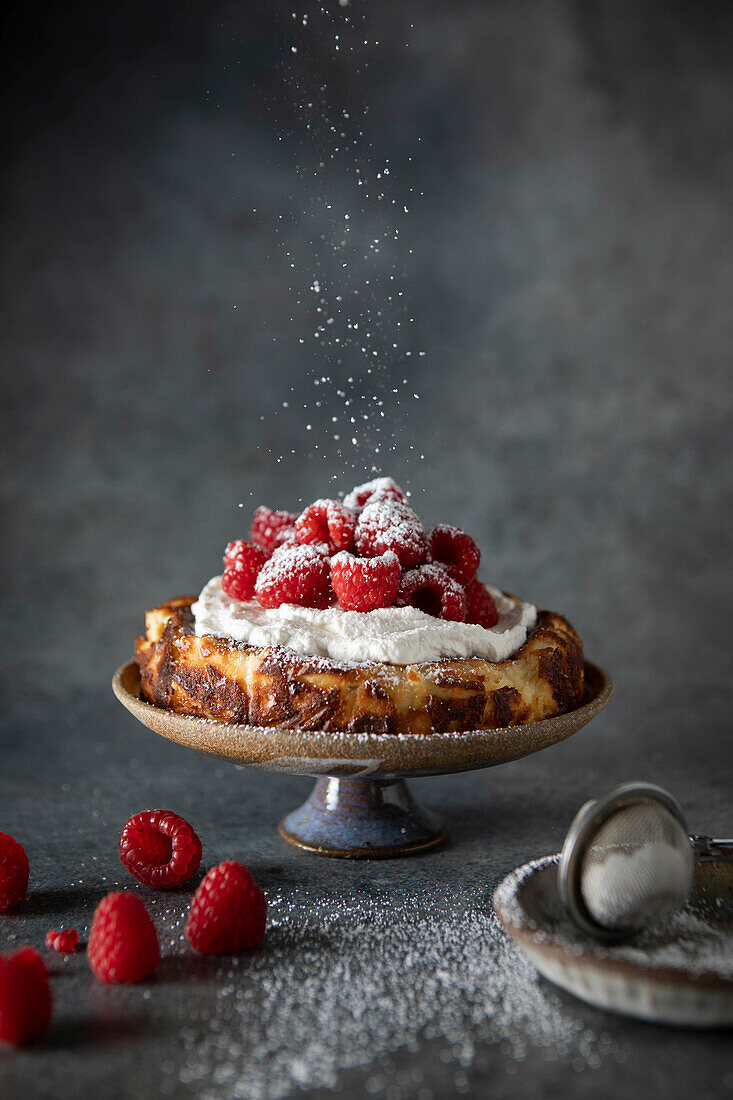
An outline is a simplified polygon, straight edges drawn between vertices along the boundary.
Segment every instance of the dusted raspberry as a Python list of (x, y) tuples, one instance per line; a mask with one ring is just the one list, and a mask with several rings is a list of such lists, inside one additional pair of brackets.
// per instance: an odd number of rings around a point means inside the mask
[(89, 963), (96, 976), (102, 981), (113, 983), (139, 982), (150, 975), (157, 967), (160, 957), (157, 933), (141, 899), (134, 894), (126, 892), (116, 892), (108, 895), (99, 903), (94, 915), (87, 948)]
[(224, 557), (224, 572), (222, 578), (222, 587), (225, 593), (232, 598), (240, 601), (251, 600), (254, 596), (257, 575), (268, 558), (268, 553), (263, 547), (255, 543), (236, 540), (227, 545)]
[(280, 545), (294, 527), (297, 516), (289, 512), (271, 510), (264, 506), (259, 506), (255, 511), (251, 527), (251, 540), (262, 546), (270, 553)]
[(0, 1041), (16, 1045), (39, 1036), (45, 1032), (50, 1024), (52, 1011), (52, 995), (45, 965), (40, 955), (32, 947), (24, 947), (8, 956), (0, 955)]
[(199, 868), (202, 850), (200, 841), (194, 829), (180, 816), (169, 810), (145, 810), (130, 818), (123, 828), (119, 844), (120, 859), (129, 871), (140, 881), (156, 889), (164, 889), (176, 886), (192, 877)]
[(457, 582), (451, 578), (443, 566), (436, 564), (428, 564), (417, 567), (403, 574), (396, 600), (397, 604), (403, 606), (412, 605), (432, 616), (459, 622), (465, 621), (467, 604), (465, 592)]
[(275, 549), (285, 546), (294, 546), (299, 545), (295, 527), (282, 528), (275, 537)]
[(13, 908), (26, 898), (29, 875), (29, 861), (24, 849), (10, 834), (0, 833), (0, 912), (4, 912)]
[(336, 500), (318, 500), (305, 509), (298, 518), (295, 526), (298, 542), (302, 544), (327, 544), (331, 553), (350, 549), (353, 544), (356, 525), (356, 514)]
[(364, 557), (376, 557), (390, 550), (397, 554), (403, 569), (411, 568), (424, 561), (427, 551), (427, 542), (423, 526), (417, 515), (408, 505), (396, 500), (386, 499), (366, 504), (360, 515), (356, 529), (355, 544), (357, 552)]
[(326, 607), (331, 600), (330, 567), (327, 547), (299, 545), (293, 547), (285, 546), (278, 549), (266, 563), (258, 576), (255, 593), (260, 604), (266, 608), (275, 608), (287, 603), (311, 607)]
[(57, 931), (50, 930), (46, 933), (45, 942), (46, 947), (62, 954), (68, 954), (73, 952), (77, 945), (79, 940), (79, 935), (77, 931), (73, 929)]
[(432, 529), (428, 539), (430, 559), (443, 565), (454, 579), (464, 586), (476, 575), (480, 562), (480, 550), (472, 538), (457, 527), (441, 524)]
[(264, 938), (266, 921), (266, 902), (263, 892), (243, 865), (235, 861), (225, 861), (207, 872), (193, 898), (185, 931), (191, 946), (201, 954), (226, 954), (235, 953), (258, 946)]
[(498, 614), (495, 602), (491, 594), (483, 583), (475, 578), (466, 584), (465, 589), (467, 601), (467, 622), (489, 628), (493, 627), (498, 620)]
[(331, 584), (342, 608), (349, 611), (366, 612), (379, 608), (391, 606), (396, 596), (400, 582), (401, 570), (399, 560), (394, 552), (388, 551), (379, 557), (367, 558), (358, 558), (348, 552), (342, 552), (331, 558)]
[(344, 499), (344, 505), (353, 510), (359, 510), (369, 503), (387, 499), (396, 500), (403, 503), (407, 503), (407, 496), (401, 488), (389, 477), (381, 477), (368, 482), (354, 488)]

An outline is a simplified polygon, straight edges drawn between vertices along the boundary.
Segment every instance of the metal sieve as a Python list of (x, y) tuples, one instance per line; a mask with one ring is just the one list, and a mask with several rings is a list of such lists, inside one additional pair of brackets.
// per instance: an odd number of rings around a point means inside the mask
[(622, 785), (603, 798), (585, 803), (574, 818), (564, 843), (558, 868), (558, 884), (560, 895), (570, 915), (578, 926), (595, 937), (606, 941), (620, 940), (648, 926), (658, 924), (682, 905), (690, 889), (696, 857), (733, 859), (733, 841), (690, 835), (680, 806), (668, 792), (658, 786), (634, 782)]

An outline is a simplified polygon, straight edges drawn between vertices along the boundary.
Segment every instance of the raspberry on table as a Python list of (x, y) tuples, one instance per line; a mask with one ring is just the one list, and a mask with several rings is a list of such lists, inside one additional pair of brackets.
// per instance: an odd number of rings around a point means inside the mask
[(74, 929), (69, 929), (60, 931), (49, 930), (46, 934), (45, 943), (46, 947), (59, 953), (64, 954), (69, 954), (74, 951), (79, 941), (79, 933)]
[(331, 553), (350, 549), (353, 544), (357, 518), (354, 512), (339, 501), (322, 499), (308, 506), (297, 519), (295, 526), (298, 542), (302, 544), (327, 544)]
[(406, 606), (411, 605), (432, 616), (459, 622), (465, 621), (467, 605), (465, 591), (448, 573), (442, 565), (432, 563), (423, 565), (403, 573), (396, 601), (397, 605)]
[(494, 598), (483, 583), (477, 579), (473, 579), (466, 584), (465, 589), (467, 601), (467, 610), (466, 621), (487, 628), (493, 627), (497, 622), (499, 617)]
[(149, 976), (157, 967), (160, 957), (158, 938), (154, 925), (141, 900), (137, 895), (127, 892), (115, 892), (106, 896), (98, 905), (94, 915), (87, 948), (87, 953), (90, 965), (98, 980), (111, 983), (136, 983)]
[(50, 1024), (52, 1012), (52, 995), (46, 967), (40, 955), (32, 947), (24, 947), (9, 955), (0, 955), (0, 1041), (15, 1045), (34, 1039), (44, 1033)]
[(360, 510), (368, 503), (375, 502), (379, 500), (392, 499), (407, 504), (407, 495), (391, 477), (381, 477), (370, 481), (354, 488), (344, 499), (344, 505), (353, 510)]
[(156, 889), (172, 888), (191, 878), (199, 868), (202, 851), (201, 843), (192, 826), (181, 817), (170, 810), (157, 809), (143, 811), (132, 816), (124, 826), (119, 843), (120, 859), (127, 869), (140, 881)]
[(185, 931), (191, 946), (198, 952), (204, 954), (230, 954), (253, 948), (261, 943), (265, 935), (266, 917), (266, 898), (247, 868), (235, 861), (225, 861), (208, 871), (196, 891), (191, 904)]
[(378, 557), (366, 558), (359, 558), (347, 552), (340, 552), (331, 559), (331, 583), (340, 605), (344, 610), (365, 612), (393, 605), (400, 583), (401, 569), (398, 557), (394, 552), (388, 551)]
[(442, 564), (453, 578), (461, 585), (465, 585), (476, 575), (480, 562), (480, 550), (472, 538), (458, 527), (441, 524), (433, 528), (428, 537), (429, 556), (432, 561)]
[(258, 601), (264, 608), (275, 608), (287, 603), (316, 608), (324, 608), (331, 602), (330, 565), (327, 546), (315, 545), (284, 546), (277, 549), (263, 567), (257, 579), (255, 594)]
[(407, 504), (391, 499), (383, 499), (366, 504), (360, 514), (356, 529), (355, 544), (358, 554), (364, 557), (378, 556), (392, 550), (397, 556), (403, 569), (409, 569), (424, 561), (427, 551), (427, 541), (422, 523), (417, 515)]
[(297, 515), (286, 511), (275, 511), (260, 505), (255, 511), (251, 527), (250, 537), (252, 541), (263, 547), (270, 553), (280, 545), (285, 538), (293, 531)]
[(0, 912), (5, 912), (19, 905), (26, 898), (29, 876), (29, 861), (24, 849), (10, 834), (0, 833)]
[(222, 578), (222, 588), (230, 598), (241, 601), (251, 600), (254, 596), (256, 580), (261, 569), (268, 559), (268, 552), (261, 546), (253, 542), (234, 540), (227, 545), (224, 556), (224, 572)]

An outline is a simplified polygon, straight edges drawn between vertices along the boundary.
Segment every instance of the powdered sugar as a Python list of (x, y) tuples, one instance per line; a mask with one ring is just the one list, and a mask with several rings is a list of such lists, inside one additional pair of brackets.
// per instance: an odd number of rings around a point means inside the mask
[(638, 928), (680, 906), (689, 890), (693, 871), (692, 848), (678, 848), (669, 843), (651, 842), (636, 848), (619, 848), (604, 853), (602, 858), (585, 860), (581, 873), (580, 884), (582, 895), (589, 912), (603, 927), (613, 929)]
[(591, 953), (601, 959), (625, 960), (646, 968), (679, 970), (691, 975), (712, 973), (733, 981), (733, 923), (730, 904), (719, 895), (693, 891), (689, 901), (669, 918), (617, 944), (602, 944), (588, 936), (573, 923), (563, 907), (556, 885), (556, 871), (559, 855), (536, 860), (524, 865), (505, 878), (495, 893), (495, 906), (512, 925), (531, 932), (538, 943), (555, 943), (570, 954)]
[(703, 915), (688, 907), (683, 907), (670, 918), (662, 927), (639, 934), (632, 942), (616, 949), (615, 955), (643, 965), (669, 969), (679, 969), (694, 975), (712, 973), (733, 981), (733, 926), (729, 923), (717, 923), (713, 916)]
[[(293, 328), (288, 356), (296, 366), (293, 383), (277, 410), (268, 407), (266, 417), (283, 416), (280, 437), (292, 436), (293, 447), (284, 453), (271, 450), (275, 463), (306, 456), (309, 464), (320, 463), (335, 483), (344, 469), (379, 473), (386, 454), (397, 453), (405, 467), (420, 455), (420, 428), (405, 422), (419, 398), (420, 365), (425, 351), (415, 346), (417, 318), (408, 302), (413, 261), (407, 213), (423, 194), (402, 133), (398, 156), (390, 138), (390, 111), (385, 117), (386, 127), (380, 127), (372, 105), (361, 100), (358, 87), (381, 48), (372, 31), (370, 9), (344, 3), (311, 7), (302, 20), (303, 32), (285, 56), (282, 73), (289, 103), (287, 128), (277, 134), (288, 150), (282, 169), (289, 174), (281, 211), (272, 223), (273, 239), (280, 243), (286, 268)], [(348, 63), (350, 109), (344, 107), (342, 89), (324, 79), (324, 51), (330, 53), (340, 73)], [(293, 30), (301, 25), (301, 13), (293, 11)], [(311, 338), (315, 341), (314, 355), (307, 351)]]
[[(474, 624), (438, 619), (414, 607), (388, 607), (366, 612), (345, 611), (336, 606), (319, 609), (288, 604), (266, 610), (256, 602), (238, 602), (230, 600), (221, 589), (221, 578), (217, 576), (209, 581), (192, 607), (197, 636), (215, 635), (258, 646), (281, 645), (305, 655), (355, 663), (373, 661), (402, 665), (453, 657), (477, 657), (492, 661), (505, 660), (522, 645), (536, 620), (536, 608), (491, 589), (500, 618), (491, 630)], [(279, 550), (266, 567), (286, 551)], [(300, 551), (315, 551), (310, 547), (300, 547)]]
[[(268, 890), (268, 935), (262, 948), (250, 957), (221, 961), (219, 994), (213, 1011), (200, 1018), (192, 999), (180, 1035), (182, 1053), (180, 1081), (197, 1081), (203, 1100), (280, 1098), (300, 1089), (334, 1088), (342, 1071), (370, 1064), (374, 1067), (365, 1087), (368, 1093), (383, 1092), (382, 1073), (393, 1083), (389, 1095), (408, 1100), (432, 1082), (430, 1059), (454, 1066), (453, 1084), (458, 1090), (469, 1066), (495, 1060), (511, 1075), (533, 1049), (545, 1050), (547, 1058), (571, 1061), (575, 1069), (593, 1069), (626, 1055), (610, 1037), (587, 1028), (581, 1012), (565, 1006), (503, 934), (487, 902), (485, 888), (417, 886), (410, 890), (375, 888), (352, 895), (340, 890)], [(391, 1052), (404, 1048), (423, 1051), (410, 1079), (399, 1089), (389, 1071)]]

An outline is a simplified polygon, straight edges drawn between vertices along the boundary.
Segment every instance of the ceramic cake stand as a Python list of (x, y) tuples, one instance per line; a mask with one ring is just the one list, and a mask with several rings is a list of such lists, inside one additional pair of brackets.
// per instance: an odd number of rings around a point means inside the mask
[(278, 727), (264, 728), (178, 715), (141, 700), (138, 666), (133, 661), (119, 668), (113, 679), (113, 690), (122, 704), (149, 729), (183, 746), (236, 764), (285, 773), (318, 777), (309, 799), (278, 826), (284, 839), (305, 850), (325, 855), (354, 858), (385, 858), (402, 856), (432, 848), (448, 836), (448, 825), (436, 815), (418, 806), (404, 782), (405, 778), (436, 775), (488, 767), (517, 759), (566, 739), (584, 727), (604, 708), (612, 693), (611, 679), (597, 666), (585, 663), (586, 695), (582, 706), (566, 714), (529, 724), (493, 730), (408, 736), (361, 733), (330, 733)]

